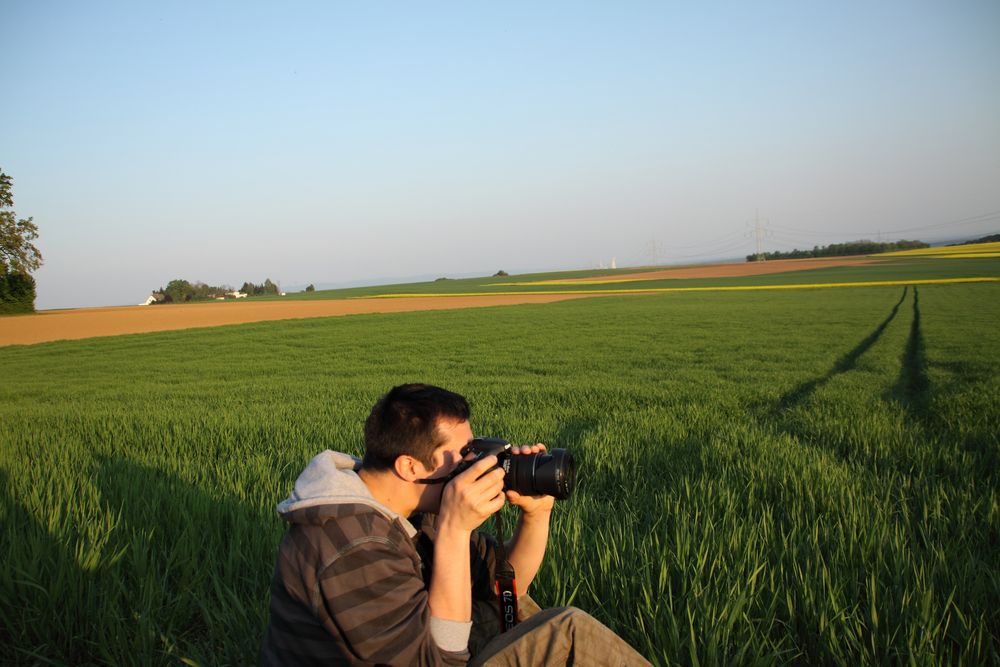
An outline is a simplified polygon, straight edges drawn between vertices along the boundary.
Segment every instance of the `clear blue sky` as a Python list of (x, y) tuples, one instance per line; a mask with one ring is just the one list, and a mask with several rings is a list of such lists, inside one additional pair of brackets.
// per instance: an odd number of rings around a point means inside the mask
[(136, 303), (174, 277), (237, 285), (270, 277), (287, 287), (394, 277), (593, 267), (614, 257), (619, 265), (665, 262), (687, 262), (745, 255), (754, 249), (746, 228), (757, 208), (772, 228), (764, 246), (776, 250), (868, 237), (942, 239), (1000, 231), (1000, 2), (982, 2), (548, 3), (227, 3), (44, 2), (7, 0), (0, 5), (4, 102), (0, 109), (0, 167), (14, 178), (15, 211), (36, 221), (46, 265), (36, 273), (40, 308)]

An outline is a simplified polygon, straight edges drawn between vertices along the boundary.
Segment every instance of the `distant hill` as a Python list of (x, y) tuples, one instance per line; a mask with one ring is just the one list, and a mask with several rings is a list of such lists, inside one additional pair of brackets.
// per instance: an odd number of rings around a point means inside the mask
[(985, 236), (978, 239), (962, 241), (955, 243), (948, 244), (948, 246), (953, 246), (971, 244), (991, 243), (996, 242), (1000, 242), (1000, 234), (993, 234), (991, 235)]

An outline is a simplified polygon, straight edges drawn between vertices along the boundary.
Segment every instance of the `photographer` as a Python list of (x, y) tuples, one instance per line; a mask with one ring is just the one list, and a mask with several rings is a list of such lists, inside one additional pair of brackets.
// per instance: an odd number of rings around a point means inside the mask
[[(543, 559), (554, 497), (504, 491), (504, 470), (497, 467), (497, 455), (484, 455), (470, 463), (462, 454), (473, 441), (468, 402), (457, 394), (430, 385), (412, 384), (395, 387), (377, 402), (365, 423), (365, 456), (361, 463), (349, 455), (328, 451), (317, 455), (300, 475), (291, 496), (278, 505), (278, 512), (291, 525), (281, 544), (271, 588), (270, 619), (262, 650), (263, 665), (377, 664), (404, 665), (525, 664), (649, 664), (605, 626), (576, 608), (542, 610), (525, 594)], [(513, 567), (520, 590), (516, 615), (521, 623), (502, 633), (495, 577), (502, 578), (506, 563)], [(505, 549), (476, 529), (507, 502), (521, 508), (518, 524)], [(512, 458), (542, 453), (543, 445), (510, 449)]]

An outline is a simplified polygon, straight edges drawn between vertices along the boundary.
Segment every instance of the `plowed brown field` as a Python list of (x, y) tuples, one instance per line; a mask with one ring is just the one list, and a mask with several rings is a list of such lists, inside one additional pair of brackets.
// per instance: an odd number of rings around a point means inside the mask
[(579, 295), (499, 295), (495, 296), (333, 300), (241, 302), (186, 304), (162, 306), (131, 306), (50, 311), (27, 315), (0, 317), (0, 345), (29, 344), (57, 340), (206, 327), (262, 321), (358, 314), (450, 309), (531, 303), (543, 303), (583, 297)]
[(840, 266), (861, 265), (875, 263), (886, 260), (865, 256), (851, 257), (775, 260), (763, 262), (747, 262), (732, 264), (721, 264), (671, 268), (628, 274), (619, 274), (611, 276), (590, 277), (558, 281), (563, 283), (568, 282), (578, 282), (582, 283), (615, 280), (653, 280), (751, 276)]

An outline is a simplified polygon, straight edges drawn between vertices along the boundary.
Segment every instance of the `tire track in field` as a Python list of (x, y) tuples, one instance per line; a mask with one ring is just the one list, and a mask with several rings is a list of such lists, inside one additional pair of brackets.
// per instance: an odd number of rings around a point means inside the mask
[[(876, 343), (888, 326), (895, 318), (908, 293), (908, 287), (906, 285), (899, 300), (893, 307), (888, 316), (867, 336), (863, 339), (851, 350), (840, 358), (828, 372), (817, 378), (802, 383), (784, 394), (771, 411), (771, 417), (777, 417), (802, 402), (817, 389), (831, 380), (836, 376), (854, 369), (861, 356)], [(917, 326), (919, 332), (919, 322)]]
[(943, 451), (951, 447), (960, 447), (977, 460), (977, 468), (992, 475), (1000, 465), (1000, 450), (967, 440), (964, 436), (952, 432), (952, 427), (937, 414), (934, 404), (936, 392), (929, 375), (918, 288), (913, 288), (912, 317), (895, 382), (874, 399), (883, 403), (886, 408), (894, 406), (903, 412), (905, 419), (913, 426), (910, 436), (931, 446), (930, 452), (904, 449), (891, 451), (869, 446), (863, 440), (843, 439), (843, 434), (830, 432), (827, 428), (814, 432), (795, 423), (795, 416), (789, 412), (808, 398), (813, 391), (840, 374), (853, 370), (861, 356), (878, 341), (889, 324), (894, 320), (907, 297), (907, 288), (886, 319), (849, 352), (842, 356), (826, 374), (802, 383), (782, 396), (758, 421), (762, 428), (794, 438), (801, 444), (811, 446), (854, 468), (893, 469), (906, 475), (912, 475), (915, 469), (924, 474), (949, 476), (961, 473), (960, 462)]
[[(859, 360), (882, 336), (887, 328), (896, 318), (909, 293), (909, 286), (905, 286), (903, 292), (886, 317), (874, 329), (849, 351), (840, 357), (828, 371), (822, 375), (801, 383), (784, 394), (757, 418), (758, 424), (767, 431), (788, 436), (803, 446), (809, 446), (845, 465), (852, 467), (863, 465), (862, 461), (874, 455), (872, 452), (864, 453), (839, 440), (837, 435), (828, 433), (814, 433), (796, 424), (793, 410), (802, 403), (819, 388), (839, 376), (855, 369)], [(882, 400), (892, 400), (886, 395)], [(911, 325), (911, 338), (913, 338), (913, 329)]]
[[(881, 337), (885, 330), (898, 314), (909, 293), (907, 288), (888, 316), (872, 332), (841, 358), (824, 375), (802, 383), (782, 396), (758, 421), (762, 428), (792, 437), (803, 446), (813, 447), (855, 470), (894, 470), (906, 476), (954, 477), (968, 468), (962, 457), (973, 457), (975, 469), (990, 477), (1000, 468), (1000, 450), (962, 432), (940, 415), (935, 405), (942, 388), (933, 386), (928, 371), (930, 364), (927, 357), (918, 287), (914, 287), (909, 331), (899, 359), (899, 370), (894, 383), (872, 398), (872, 402), (881, 402), (885, 409), (899, 409), (909, 428), (899, 432), (901, 448), (888, 449), (857, 433), (850, 435), (850, 429), (832, 428), (813, 418), (819, 415), (812, 411), (800, 416), (804, 421), (797, 423), (797, 416), (792, 410), (800, 405), (819, 387), (840, 375), (854, 369), (858, 361)], [(955, 454), (956, 447), (962, 451), (961, 456)]]

